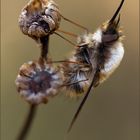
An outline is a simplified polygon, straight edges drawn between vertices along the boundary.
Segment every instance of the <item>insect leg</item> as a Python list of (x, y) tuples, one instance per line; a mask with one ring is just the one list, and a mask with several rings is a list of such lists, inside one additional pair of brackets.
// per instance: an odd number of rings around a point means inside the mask
[(47, 62), (48, 64), (51, 63), (67, 63), (76, 64), (84, 66), (91, 66), (88, 64), (84, 64), (80, 62), (76, 61), (63, 60), (59, 60), (61, 61), (53, 61)]
[(86, 80), (82, 80), (71, 83), (62, 85), (62, 87), (73, 85), (78, 83), (88, 81), (90, 79), (84, 79)]
[(71, 44), (71, 45), (76, 46), (76, 44), (75, 44), (69, 40), (58, 33), (56, 32), (53, 33), (57, 35), (60, 37)]
[(88, 33), (89, 31), (87, 28), (71, 20), (61, 15), (61, 16), (64, 20), (73, 24), (77, 26), (78, 27), (82, 28), (83, 29)]
[(75, 34), (70, 32), (64, 31), (60, 29), (57, 30), (57, 31), (68, 35), (73, 37), (76, 38), (79, 36)]

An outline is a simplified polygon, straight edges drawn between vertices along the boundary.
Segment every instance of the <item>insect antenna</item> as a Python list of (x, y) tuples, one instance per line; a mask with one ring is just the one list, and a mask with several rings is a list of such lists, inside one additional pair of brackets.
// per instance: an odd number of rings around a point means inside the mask
[(113, 16), (109, 22), (111, 25), (113, 23), (121, 9), (125, 0), (122, 0), (119, 6)]
[(78, 27), (82, 28), (83, 29), (88, 33), (89, 31), (87, 28), (71, 20), (61, 15), (61, 16), (64, 20), (73, 24), (77, 26)]
[(93, 77), (90, 85), (84, 97), (77, 110), (71, 122), (67, 132), (68, 134), (70, 132), (75, 122), (78, 117), (79, 114), (82, 109), (83, 106), (87, 99), (92, 88), (95, 81), (96, 76), (94, 74), (94, 77)]

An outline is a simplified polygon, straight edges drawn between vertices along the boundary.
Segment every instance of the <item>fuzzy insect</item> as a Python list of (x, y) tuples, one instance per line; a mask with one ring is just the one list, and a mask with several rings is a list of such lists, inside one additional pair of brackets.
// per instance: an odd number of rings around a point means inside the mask
[[(64, 83), (66, 84), (66, 88), (73, 92), (74, 95), (80, 95), (81, 93), (85, 93), (85, 95), (78, 109), (73, 118), (69, 128), (68, 133), (70, 131), (82, 108), (92, 88), (96, 87), (97, 86), (107, 79), (114, 71), (119, 65), (122, 59), (124, 54), (124, 50), (122, 42), (122, 34), (119, 26), (120, 16), (120, 14), (117, 20), (116, 18), (121, 10), (124, 0), (122, 0), (118, 8), (115, 13), (111, 19), (100, 26), (94, 34), (90, 33), (88, 33), (84, 35), (79, 37), (78, 41), (78, 45), (74, 53), (73, 57), (68, 60), (71, 61), (75, 61), (75, 63), (64, 63), (62, 67), (63, 67), (64, 75), (65, 78)], [(84, 88), (88, 86), (88, 88), (86, 92), (85, 92)]]

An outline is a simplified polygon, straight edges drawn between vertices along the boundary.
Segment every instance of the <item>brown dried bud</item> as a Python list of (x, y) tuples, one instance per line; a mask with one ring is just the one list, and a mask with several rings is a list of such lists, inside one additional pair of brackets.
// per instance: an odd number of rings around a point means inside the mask
[(31, 62), (26, 63), (22, 65), (19, 71), (19, 73), (15, 82), (17, 87), (17, 89), (21, 96), (27, 101), (31, 104), (36, 104), (45, 103), (48, 101), (49, 97), (53, 97), (53, 96), (57, 95), (59, 88), (62, 84), (62, 78), (60, 73), (50, 64), (48, 64), (45, 62), (29, 61)]
[(37, 38), (43, 37), (54, 32), (55, 30), (59, 28), (59, 24), (60, 24), (61, 17), (58, 6), (57, 5), (53, 0), (30, 0), (28, 4), (22, 9), (19, 19), (19, 25), (21, 30), (24, 34), (29, 36), (35, 39), (35, 38), (39, 39)]

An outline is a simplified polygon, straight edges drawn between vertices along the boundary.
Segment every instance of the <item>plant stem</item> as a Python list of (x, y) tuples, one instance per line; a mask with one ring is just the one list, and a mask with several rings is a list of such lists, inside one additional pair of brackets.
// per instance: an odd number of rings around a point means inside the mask
[(26, 137), (30, 129), (34, 118), (36, 113), (37, 107), (36, 105), (31, 105), (26, 119), (22, 128), (17, 138), (17, 140), (24, 140)]

